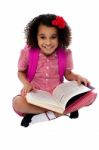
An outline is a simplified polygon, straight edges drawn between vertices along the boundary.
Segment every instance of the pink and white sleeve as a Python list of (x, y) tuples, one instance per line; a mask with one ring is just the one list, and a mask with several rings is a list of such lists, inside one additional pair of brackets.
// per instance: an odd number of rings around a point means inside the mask
[(28, 65), (28, 59), (29, 47), (28, 49), (27, 45), (21, 50), (18, 62), (18, 71), (25, 71), (27, 69)]

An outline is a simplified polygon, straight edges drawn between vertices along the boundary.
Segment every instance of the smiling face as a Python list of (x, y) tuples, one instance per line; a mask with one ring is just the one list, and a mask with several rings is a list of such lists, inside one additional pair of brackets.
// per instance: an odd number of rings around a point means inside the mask
[(55, 51), (58, 46), (58, 36), (57, 29), (54, 27), (49, 27), (45, 25), (41, 24), (38, 29), (37, 37), (38, 45), (42, 52), (46, 55), (50, 55)]

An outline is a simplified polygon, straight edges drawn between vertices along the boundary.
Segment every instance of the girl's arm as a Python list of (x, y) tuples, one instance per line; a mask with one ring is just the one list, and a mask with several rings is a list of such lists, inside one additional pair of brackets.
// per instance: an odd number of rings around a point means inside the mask
[(24, 86), (27, 84), (29, 84), (29, 82), (26, 77), (26, 73), (23, 71), (18, 71), (18, 77), (20, 81), (21, 81)]
[(26, 73), (22, 71), (18, 71), (18, 77), (21, 82), (23, 85), (23, 87), (21, 91), (21, 93), (24, 97), (29, 91), (34, 90), (35, 90), (35, 89), (27, 79), (26, 77)]
[(87, 80), (89, 79), (85, 79), (87, 78), (81, 76), (81, 75), (73, 73), (71, 70), (66, 70), (65, 74), (65, 78), (68, 80), (73, 80), (77, 81), (79, 85), (82, 83), (84, 83), (85, 86), (89, 85), (91, 83)]

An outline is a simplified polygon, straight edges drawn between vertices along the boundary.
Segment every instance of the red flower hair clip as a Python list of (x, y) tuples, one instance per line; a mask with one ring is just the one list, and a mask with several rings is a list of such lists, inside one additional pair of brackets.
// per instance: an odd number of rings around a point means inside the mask
[(66, 25), (66, 23), (64, 19), (62, 18), (64, 17), (56, 16), (56, 19), (52, 20), (52, 25), (58, 26), (59, 28), (63, 29)]

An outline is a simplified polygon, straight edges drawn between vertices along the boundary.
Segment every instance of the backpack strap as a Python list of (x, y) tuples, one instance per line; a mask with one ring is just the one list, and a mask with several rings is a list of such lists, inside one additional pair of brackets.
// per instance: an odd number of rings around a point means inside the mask
[(63, 82), (63, 78), (65, 73), (66, 67), (66, 60), (67, 56), (66, 49), (60, 48), (57, 50), (58, 59), (59, 73), (60, 77), (60, 81)]
[(29, 65), (28, 66), (27, 77), (30, 82), (34, 77), (37, 67), (39, 56), (39, 49), (37, 48), (32, 48), (34, 49), (30, 49), (29, 52), (29, 56), (28, 63)]
[(65, 73), (66, 65), (66, 59), (67, 53), (66, 55), (66, 50), (62, 48), (58, 48), (60, 49), (57, 49), (58, 60), (59, 72), (60, 77), (60, 81), (63, 82), (63, 77)]

